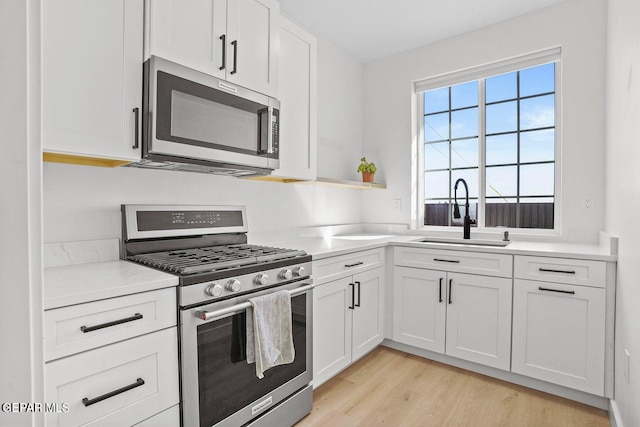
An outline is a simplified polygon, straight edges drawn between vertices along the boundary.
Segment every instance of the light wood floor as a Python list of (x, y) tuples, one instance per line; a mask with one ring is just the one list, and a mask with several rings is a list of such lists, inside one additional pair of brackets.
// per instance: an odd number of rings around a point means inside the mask
[(607, 412), (558, 397), (411, 355), (384, 347), (380, 347), (314, 391), (313, 411), (298, 423), (295, 427), (318, 426), (342, 427), (347, 426), (472, 426), (477, 427), (492, 426), (538, 427), (547, 426), (610, 426)]

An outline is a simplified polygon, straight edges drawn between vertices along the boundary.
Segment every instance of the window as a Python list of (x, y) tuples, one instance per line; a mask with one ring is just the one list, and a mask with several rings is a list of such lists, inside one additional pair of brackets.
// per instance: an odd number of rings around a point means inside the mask
[(456, 84), (442, 85), (438, 82), (447, 82), (447, 77), (415, 83), (420, 104), (421, 167), (419, 180), (424, 198), (421, 215), (424, 226), (462, 226), (462, 219), (453, 219), (453, 206), (456, 194), (464, 216), (465, 191), (463, 185), (454, 190), (456, 179), (463, 178), (469, 187), (470, 217), (478, 228), (507, 227), (512, 228), (557, 229), (556, 198), (557, 113), (559, 53), (546, 54), (480, 70), (481, 78), (469, 79), (469, 71), (449, 79)]

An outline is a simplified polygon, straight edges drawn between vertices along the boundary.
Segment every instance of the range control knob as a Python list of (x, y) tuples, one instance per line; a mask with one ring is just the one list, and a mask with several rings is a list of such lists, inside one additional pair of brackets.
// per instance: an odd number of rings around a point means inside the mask
[(206, 294), (212, 297), (218, 297), (222, 294), (223, 290), (222, 286), (214, 283), (215, 284), (210, 284), (205, 290)]
[(269, 282), (269, 277), (268, 275), (264, 273), (259, 273), (261, 274), (256, 275), (254, 279), (254, 283), (259, 286), (263, 286), (268, 284)]
[(293, 276), (292, 270), (290, 269), (284, 269), (282, 270), (281, 270), (278, 276), (281, 280), (288, 280), (292, 278)]
[(296, 277), (300, 277), (305, 275), (305, 268), (302, 266), (298, 266), (293, 268), (293, 275)]
[(238, 292), (241, 288), (241, 283), (239, 280), (235, 279), (230, 279), (226, 284), (226, 289), (231, 292)]

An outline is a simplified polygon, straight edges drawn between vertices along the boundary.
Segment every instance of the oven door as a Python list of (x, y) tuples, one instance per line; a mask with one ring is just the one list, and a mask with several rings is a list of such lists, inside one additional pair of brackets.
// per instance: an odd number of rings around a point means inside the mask
[[(292, 294), (291, 301), (295, 358), (291, 364), (277, 366), (266, 371), (262, 380), (257, 378), (254, 364), (248, 364), (246, 360), (246, 309), (241, 304), (247, 301), (248, 296), (241, 297), (181, 311), (181, 378), (183, 427), (206, 426), (240, 426), (260, 416), (289, 396), (309, 384), (312, 378), (312, 292), (309, 280), (278, 286), (277, 290), (288, 289)], [(202, 312), (212, 313), (223, 309), (224, 314), (214, 317), (210, 320), (202, 320)], [(274, 292), (273, 288), (250, 295), (253, 297)]]
[(279, 101), (274, 99), (158, 57), (152, 56), (145, 64), (145, 89), (143, 112), (143, 151), (146, 158), (165, 156), (183, 159), (194, 159), (266, 169), (275, 169), (279, 167)]

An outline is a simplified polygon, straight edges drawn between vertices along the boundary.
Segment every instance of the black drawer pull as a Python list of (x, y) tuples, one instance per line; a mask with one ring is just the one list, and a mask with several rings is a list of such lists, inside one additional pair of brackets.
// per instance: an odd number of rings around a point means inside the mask
[(237, 70), (238, 47), (238, 42), (239, 41), (235, 40), (231, 42), (231, 44), (234, 48), (233, 66), (233, 70), (229, 73), (232, 74), (236, 74)]
[(146, 383), (142, 378), (137, 378), (136, 382), (127, 386), (121, 388), (105, 394), (97, 397), (93, 399), (83, 398), (82, 402), (85, 407), (89, 406), (120, 394), (143, 385)]
[(560, 293), (569, 294), (575, 294), (575, 291), (560, 290), (547, 288), (541, 287), (537, 288), (541, 291), (547, 291)]
[(219, 70), (224, 70), (226, 67), (226, 35), (224, 34), (219, 37), (222, 43), (222, 64), (219, 68)]
[(86, 333), (101, 329), (106, 328), (120, 324), (142, 319), (143, 315), (139, 313), (135, 313), (133, 316), (123, 319), (121, 319), (101, 324), (93, 326), (81, 326), (80, 329), (83, 333)]
[(571, 270), (559, 270), (553, 269), (539, 268), (539, 271), (542, 272), (560, 273), (567, 274), (576, 274), (576, 272)]
[(442, 295), (442, 288), (443, 278), (440, 278), (439, 281), (439, 303), (441, 303), (443, 302)]
[(357, 284), (357, 289), (358, 303), (354, 304), (355, 307), (360, 307), (361, 299), (361, 282), (357, 281), (354, 283)]
[(349, 285), (351, 288), (351, 305), (347, 308), (351, 309), (355, 309), (355, 287), (354, 283), (349, 283)]
[(440, 262), (456, 263), (460, 263), (460, 260), (452, 260), (444, 259), (434, 258), (433, 261)]
[(451, 304), (452, 304), (452, 283), (453, 279), (449, 279), (449, 286), (448, 303)]
[(347, 268), (354, 267), (359, 265), (363, 265), (365, 263), (362, 261), (358, 261), (360, 262), (357, 262), (353, 264), (345, 264), (346, 269)]

